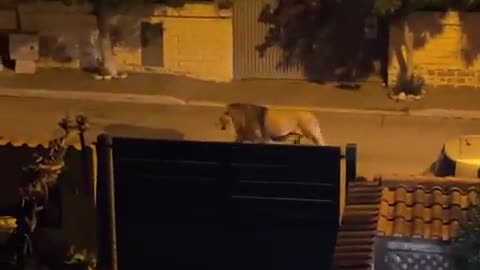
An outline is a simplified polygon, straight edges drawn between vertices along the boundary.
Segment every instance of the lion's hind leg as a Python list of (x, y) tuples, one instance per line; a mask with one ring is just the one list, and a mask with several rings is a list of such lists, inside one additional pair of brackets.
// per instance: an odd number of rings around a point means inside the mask
[(323, 146), (326, 145), (325, 139), (324, 138), (320, 130), (319, 130), (309, 138), (317, 145)]
[(298, 145), (301, 144), (301, 139), (305, 137), (303, 134), (295, 132), (291, 132), (286, 135), (276, 137), (275, 139), (278, 141), (293, 143), (294, 145)]
[(326, 142), (319, 126), (318, 123), (313, 123), (309, 126), (307, 126), (302, 129), (302, 132), (306, 138), (310, 139), (314, 144), (322, 146), (326, 145)]
[(301, 144), (301, 140), (303, 136), (302, 134), (294, 134), (294, 139), (293, 144), (297, 145)]

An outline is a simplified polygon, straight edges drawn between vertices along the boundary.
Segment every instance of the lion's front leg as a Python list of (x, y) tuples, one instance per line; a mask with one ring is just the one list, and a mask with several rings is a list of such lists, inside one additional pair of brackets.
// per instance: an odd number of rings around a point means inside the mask
[(242, 143), (247, 140), (246, 136), (246, 132), (244, 128), (240, 125), (238, 123), (234, 122), (235, 134), (235, 138), (234, 142), (238, 143)]
[(242, 140), (244, 139), (239, 136), (236, 136), (234, 142), (239, 143), (243, 143), (244, 140)]
[(269, 136), (265, 136), (262, 132), (262, 134), (259, 135), (261, 136), (256, 136), (254, 140), (255, 143), (260, 143), (267, 144), (272, 142), (272, 140)]
[(263, 138), (263, 137), (259, 139), (258, 138), (257, 143), (269, 144), (273, 142), (272, 141), (270, 138)]
[(272, 143), (272, 139), (266, 127), (262, 127), (260, 130), (260, 137), (259, 141), (262, 143), (267, 144)]

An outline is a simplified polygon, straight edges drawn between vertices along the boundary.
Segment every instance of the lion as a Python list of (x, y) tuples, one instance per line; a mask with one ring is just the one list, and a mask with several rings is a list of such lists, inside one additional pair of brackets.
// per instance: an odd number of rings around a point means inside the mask
[(236, 138), (235, 142), (245, 142), (268, 143), (275, 141), (285, 141), (289, 139), (293, 136), (295, 144), (300, 144), (301, 138), (307, 138), (317, 145), (327, 145), (322, 133), (317, 119), (313, 113), (307, 111), (303, 111), (280, 109), (269, 108), (265, 106), (245, 103), (231, 103), (226, 106), (226, 110), (219, 116), (219, 124), (221, 131), (233, 126)]

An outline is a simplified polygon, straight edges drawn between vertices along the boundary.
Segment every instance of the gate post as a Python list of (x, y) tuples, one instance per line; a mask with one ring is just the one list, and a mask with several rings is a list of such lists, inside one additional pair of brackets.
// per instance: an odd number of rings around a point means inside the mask
[(99, 268), (109, 270), (117, 270), (116, 245), (115, 207), (114, 188), (113, 156), (112, 149), (112, 138), (106, 134), (102, 134), (97, 137), (98, 170), (97, 193), (97, 208), (98, 230), (98, 264)]
[(356, 177), (356, 173), (357, 153), (357, 148), (356, 144), (347, 144), (346, 147), (345, 160), (346, 158), (346, 175), (347, 183), (355, 181)]

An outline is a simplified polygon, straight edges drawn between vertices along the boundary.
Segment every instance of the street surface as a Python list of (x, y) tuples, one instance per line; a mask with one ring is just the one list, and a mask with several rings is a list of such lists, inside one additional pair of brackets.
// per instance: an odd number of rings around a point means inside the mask
[[(149, 138), (163, 138), (211, 141), (230, 141), (234, 138), (231, 133), (219, 131), (215, 125), (218, 116), (221, 112), (221, 108), (196, 107), (184, 106), (135, 104), (64, 100), (56, 100), (29, 98), (0, 97), (0, 137), (39, 141), (47, 141), (59, 131), (56, 123), (67, 113), (73, 116), (80, 112), (85, 113), (91, 122), (91, 128), (88, 134), (90, 140), (94, 140), (97, 135), (103, 132), (108, 132), (113, 134)], [(328, 144), (344, 146), (348, 143), (356, 143), (358, 147), (358, 164), (359, 174), (368, 177), (376, 175), (397, 173), (403, 175), (418, 174), (424, 171), (436, 157), (444, 141), (453, 136), (471, 133), (480, 133), (480, 120), (424, 117), (367, 115), (342, 113), (323, 113), (316, 113)]]

